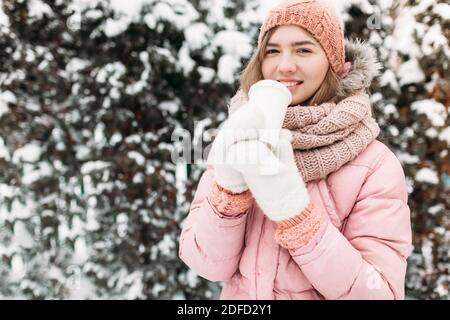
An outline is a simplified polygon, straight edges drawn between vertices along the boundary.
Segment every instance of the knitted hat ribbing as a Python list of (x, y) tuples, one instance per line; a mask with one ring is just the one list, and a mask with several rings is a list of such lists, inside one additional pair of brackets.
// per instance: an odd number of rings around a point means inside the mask
[(267, 18), (261, 27), (258, 40), (258, 45), (260, 44), (265, 34), (272, 28), (283, 25), (296, 25), (301, 27), (310, 33), (320, 44), (325, 52), (329, 62), (334, 72), (338, 74), (342, 73), (344, 67), (345, 57), (344, 36), (339, 19), (333, 9), (320, 0), (288, 0), (273, 8), (269, 13)]

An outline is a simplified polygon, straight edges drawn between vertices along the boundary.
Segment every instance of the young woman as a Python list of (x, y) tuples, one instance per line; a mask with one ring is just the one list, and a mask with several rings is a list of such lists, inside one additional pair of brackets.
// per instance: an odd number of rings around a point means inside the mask
[(216, 163), (208, 156), (208, 166), (200, 181), (180, 238), (179, 257), (199, 275), (212, 281), (224, 281), (221, 299), (403, 299), (407, 258), (411, 251), (411, 227), (405, 179), (401, 165), (391, 150), (376, 139), (380, 130), (372, 115), (367, 89), (379, 68), (373, 50), (363, 43), (344, 40), (342, 24), (333, 10), (320, 0), (286, 1), (272, 10), (260, 30), (257, 50), (242, 73), (240, 91), (231, 99), (230, 115), (225, 124), (228, 130), (264, 128), (261, 114), (246, 103), (249, 87), (262, 79), (276, 80), (287, 86), (293, 98), (285, 117), (279, 145), (275, 153), (255, 137), (236, 136), (237, 141), (227, 152), (276, 156), (282, 165), (278, 174), (270, 176), (258, 174), (258, 170), (229, 163)]

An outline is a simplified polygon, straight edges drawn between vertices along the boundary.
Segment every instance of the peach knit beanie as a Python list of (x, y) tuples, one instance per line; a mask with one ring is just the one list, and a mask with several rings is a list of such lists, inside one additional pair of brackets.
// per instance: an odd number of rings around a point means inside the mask
[(324, 50), (331, 66), (334, 72), (341, 76), (345, 71), (345, 52), (343, 28), (341, 23), (335, 11), (323, 1), (319, 0), (287, 0), (272, 9), (260, 29), (258, 41), (259, 46), (265, 34), (272, 28), (283, 25), (296, 25), (301, 27), (310, 33), (320, 44)]

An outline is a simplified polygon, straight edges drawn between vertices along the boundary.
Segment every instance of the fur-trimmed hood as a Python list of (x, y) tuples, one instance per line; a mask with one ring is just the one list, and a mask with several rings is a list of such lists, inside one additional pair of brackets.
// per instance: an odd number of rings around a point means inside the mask
[(357, 39), (353, 40), (345, 39), (345, 62), (351, 62), (352, 66), (348, 74), (340, 80), (340, 85), (337, 94), (337, 99), (340, 100), (349, 96), (361, 89), (370, 87), (373, 79), (380, 74), (378, 73), (382, 67), (377, 58), (376, 51), (367, 43)]

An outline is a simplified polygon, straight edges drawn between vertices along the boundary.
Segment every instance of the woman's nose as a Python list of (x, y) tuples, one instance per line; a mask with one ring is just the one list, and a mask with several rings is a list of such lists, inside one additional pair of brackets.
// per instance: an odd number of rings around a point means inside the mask
[(296, 65), (294, 60), (293, 58), (287, 55), (284, 55), (279, 62), (278, 68), (280, 72), (292, 72), (296, 70)]

